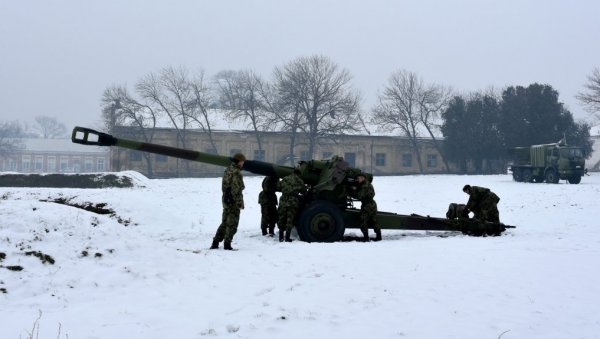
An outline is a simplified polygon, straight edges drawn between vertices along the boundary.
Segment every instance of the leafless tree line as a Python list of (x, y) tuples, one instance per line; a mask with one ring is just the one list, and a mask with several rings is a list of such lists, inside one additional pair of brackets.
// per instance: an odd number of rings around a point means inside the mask
[[(215, 151), (216, 147), (212, 137), (212, 131), (221, 114), (230, 121), (244, 121), (247, 130), (253, 132), (260, 152), (263, 148), (262, 133), (266, 131), (279, 131), (288, 132), (290, 136), (289, 160), (293, 164), (296, 145), (306, 144), (309, 157), (313, 158), (320, 140), (327, 138), (335, 141), (336, 136), (368, 132), (367, 124), (386, 131), (398, 131), (398, 135), (409, 138), (420, 162), (418, 137), (431, 136), (435, 141), (440, 122), (440, 113), (446, 106), (452, 91), (445, 86), (425, 84), (414, 72), (398, 71), (392, 75), (378, 103), (371, 111), (365, 114), (361, 106), (361, 94), (351, 85), (352, 77), (349, 71), (342, 68), (325, 56), (314, 55), (307, 57), (301, 57), (281, 66), (274, 67), (271, 79), (267, 80), (252, 70), (224, 70), (209, 78), (203, 70), (192, 72), (186, 68), (167, 67), (156, 73), (150, 73), (137, 82), (131, 94), (125, 86), (111, 86), (104, 91), (102, 99), (102, 119), (107, 130), (112, 131), (117, 126), (133, 126), (145, 142), (152, 142), (153, 132), (159, 121), (168, 121), (168, 126), (176, 131), (178, 147), (186, 147), (186, 132), (190, 129), (199, 129), (206, 132)], [(148, 168), (151, 162), (147, 159)]]

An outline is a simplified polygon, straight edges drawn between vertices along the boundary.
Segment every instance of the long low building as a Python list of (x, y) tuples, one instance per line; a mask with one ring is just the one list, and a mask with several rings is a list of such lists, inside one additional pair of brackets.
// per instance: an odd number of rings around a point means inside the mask
[(72, 143), (70, 139), (44, 139), (26, 138), (20, 140), (23, 147), (11, 153), (0, 156), (0, 169), (5, 172), (34, 173), (71, 173), (104, 172), (110, 170), (110, 150), (107, 148), (81, 145)]
[[(255, 133), (244, 131), (213, 131), (210, 136), (202, 130), (186, 130), (185, 144), (178, 139), (174, 129), (154, 129), (151, 143), (228, 156), (240, 152), (245, 154), (248, 159), (259, 160), (282, 165), (292, 165), (301, 160), (311, 160), (307, 143), (301, 140), (297, 142), (294, 151), (290, 149), (291, 134), (282, 132), (264, 132), (260, 134), (262, 147), (258, 148), (258, 142)], [(421, 173), (419, 166), (419, 159), (408, 138), (385, 136), (339, 135), (334, 138), (322, 138), (317, 146), (312, 159), (329, 159), (334, 155), (342, 156), (352, 166), (377, 175), (395, 175)], [(217, 166), (121, 148), (111, 148), (111, 171), (130, 170), (138, 171), (150, 177), (166, 178), (171, 177), (191, 177), (220, 176), (224, 170)], [(423, 173), (447, 173), (441, 156), (434, 146), (432, 139), (417, 139)], [(143, 141), (135, 136), (134, 130), (121, 128), (114, 134), (119, 137)]]

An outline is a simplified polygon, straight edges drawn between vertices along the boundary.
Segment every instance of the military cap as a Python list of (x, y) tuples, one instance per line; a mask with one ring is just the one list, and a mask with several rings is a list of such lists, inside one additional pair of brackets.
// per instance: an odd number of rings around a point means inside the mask
[(236, 153), (233, 157), (234, 162), (238, 163), (242, 161), (245, 161), (246, 159), (246, 157), (241, 153)]

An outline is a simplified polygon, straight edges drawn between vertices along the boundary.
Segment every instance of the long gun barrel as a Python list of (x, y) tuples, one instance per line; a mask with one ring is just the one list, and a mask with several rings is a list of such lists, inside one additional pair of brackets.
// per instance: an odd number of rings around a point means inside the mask
[[(226, 167), (234, 161), (232, 157), (229, 157), (207, 153), (161, 145), (114, 137), (114, 136), (91, 129), (77, 126), (73, 129), (71, 138), (72, 142), (85, 145), (108, 146), (116, 146), (141, 151), (159, 154), (183, 159)], [(242, 169), (255, 174), (267, 176), (284, 177), (292, 173), (294, 169), (293, 167), (274, 165), (270, 163), (254, 160), (246, 160)]]

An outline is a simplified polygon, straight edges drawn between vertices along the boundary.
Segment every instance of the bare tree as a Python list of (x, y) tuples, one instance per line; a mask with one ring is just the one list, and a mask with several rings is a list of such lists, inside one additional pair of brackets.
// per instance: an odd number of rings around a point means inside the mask
[[(183, 67), (178, 68), (166, 67), (157, 75), (151, 73), (136, 85), (136, 89), (143, 99), (148, 101), (150, 106), (153, 106), (155, 110), (159, 111), (167, 117), (176, 132), (177, 147), (187, 148), (187, 129), (189, 128), (191, 112), (194, 108), (190, 103), (194, 101), (194, 97), (189, 78), (189, 72)], [(178, 175), (181, 163), (185, 165), (185, 171), (190, 175), (190, 166), (189, 161), (183, 161), (177, 158)]]
[(61, 137), (65, 137), (66, 133), (66, 128), (64, 124), (57, 121), (56, 117), (42, 116), (36, 116), (35, 120), (37, 124), (34, 128), (40, 135), (44, 139), (51, 139)]
[[(133, 135), (137, 138), (141, 138), (146, 142), (151, 143), (153, 139), (154, 133), (157, 125), (158, 113), (149, 105), (138, 101), (131, 96), (125, 87), (118, 86), (114, 86), (106, 89), (103, 94), (101, 102), (102, 108), (102, 115), (104, 124), (109, 132), (117, 134), (118, 126), (128, 126), (133, 128)], [(153, 177), (152, 164), (152, 156), (144, 151), (143, 156), (146, 162), (147, 171), (149, 176)], [(119, 156), (117, 156), (117, 162), (115, 165), (120, 171), (120, 163), (118, 163)], [(115, 151), (120, 152), (119, 147)]]
[(454, 92), (450, 88), (439, 85), (431, 84), (430, 85), (426, 85), (422, 94), (419, 111), (419, 119), (433, 141), (434, 146), (440, 155), (445, 166), (446, 172), (450, 171), (449, 165), (442, 149), (441, 145), (436, 136), (435, 131), (440, 131), (441, 125), (441, 114), (448, 106)]
[(579, 93), (576, 97), (578, 99), (588, 112), (592, 113), (596, 118), (598, 120), (600, 120), (600, 68), (595, 68), (592, 72), (592, 74), (587, 77), (588, 81), (584, 86), (585, 87), (585, 91)]
[(372, 122), (382, 130), (389, 131), (399, 130), (402, 136), (406, 136), (409, 140), (412, 148), (416, 155), (420, 173), (423, 173), (423, 167), (421, 157), (421, 153), (418, 141), (420, 134), (420, 126), (423, 125), (423, 110), (427, 89), (423, 82), (415, 73), (404, 70), (400, 70), (392, 74), (389, 79), (388, 84), (378, 98), (378, 104), (374, 107)]
[(264, 102), (265, 84), (261, 77), (252, 71), (246, 70), (240, 71), (221, 71), (215, 77), (220, 107), (225, 110), (229, 120), (234, 121), (241, 120), (246, 122), (249, 129), (254, 132), (257, 142), (259, 152), (262, 153), (263, 148), (262, 143), (261, 133), (268, 128), (267, 108), (268, 104)]
[(212, 119), (214, 111), (211, 107), (214, 107), (213, 89), (210, 87), (205, 79), (204, 71), (200, 70), (191, 80), (190, 84), (193, 94), (193, 99), (189, 104), (190, 108), (187, 113), (189, 117), (201, 130), (207, 134), (211, 145), (211, 152), (217, 153), (217, 148), (212, 133)]
[(359, 112), (360, 108), (360, 94), (350, 86), (351, 76), (348, 70), (341, 69), (327, 57), (318, 55), (308, 57), (302, 57), (290, 62), (282, 67), (276, 67), (274, 71), (274, 83), (277, 99), (286, 114), (281, 116), (286, 128), (293, 131), (301, 130), (308, 140), (308, 156), (313, 158), (319, 138), (324, 137), (334, 138), (334, 135), (360, 130)]
[(0, 156), (9, 156), (20, 150), (24, 148), (24, 145), (21, 139), (23, 136), (23, 130), (20, 124), (16, 122), (8, 122), (0, 123)]

